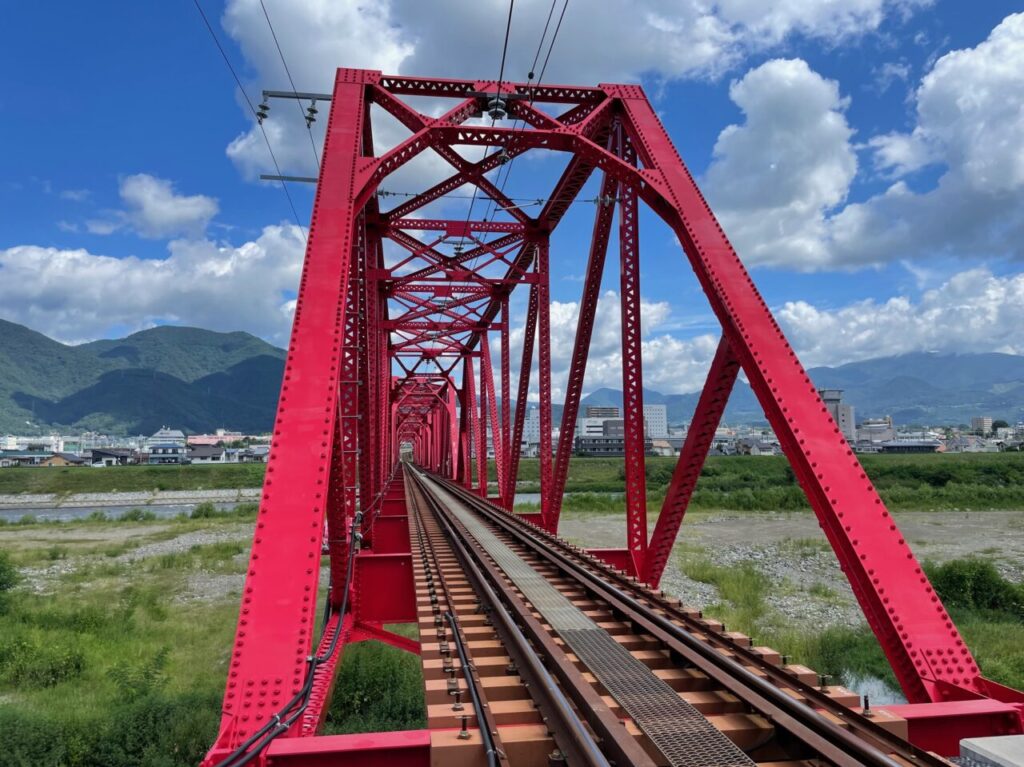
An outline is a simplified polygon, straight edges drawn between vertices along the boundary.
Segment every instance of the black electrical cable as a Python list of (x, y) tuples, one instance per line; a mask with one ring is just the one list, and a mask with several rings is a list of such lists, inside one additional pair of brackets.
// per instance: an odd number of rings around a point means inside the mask
[[(528, 74), (528, 79), (532, 81), (536, 68), (548, 31), (552, 17), (558, 0), (552, 0), (542, 34), (535, 52), (535, 55)], [(516, 158), (512, 158), (512, 160), (499, 170), (498, 183), (499, 188), (503, 193), (507, 177), (510, 172)], [(490, 219), (495, 215), (498, 204), (496, 200), (492, 200), (493, 204), (484, 220)], [(517, 130), (520, 121), (518, 118), (513, 124), (513, 133)], [(503, 171), (506, 175), (505, 182), (501, 179)], [(531, 97), (531, 106), (533, 102)]]
[(260, 0), (260, 4), (289, 82), (296, 97), (296, 104), (300, 111), (300, 115), (306, 121), (306, 125), (314, 158), (318, 169), (320, 168), (320, 159), (317, 150), (311, 127), (311, 123), (307, 118), (307, 114), (303, 111), (301, 103), (297, 100), (298, 94), (294, 81), (291, 75), (272, 23), (269, 16), (264, 0)]
[[(494, 109), (501, 109), (501, 96), (508, 45), (515, 0), (510, 0), (501, 60)], [(479, 188), (474, 182), (472, 195), (465, 223), (467, 232)], [(459, 250), (464, 246), (466, 237), (464, 232), (460, 239)], [(485, 146), (481, 162), (487, 157), (487, 148)], [(492, 116), (491, 127), (495, 125), (497, 118)]]
[[(278, 176), (283, 176), (266, 132), (248, 95), (206, 15), (198, 0), (193, 0), (195, 6), (200, 14), (207, 29), (243, 96), (257, 122)], [(306, 236), (287, 186), (282, 177), (280, 181), (297, 226), (305, 242)]]
[[(215, 767), (240, 767), (249, 763), (258, 756), (271, 740), (289, 729), (307, 707), (315, 678), (314, 672), (318, 666), (326, 662), (333, 656), (342, 632), (341, 622), (346, 612), (358, 541), (363, 537), (359, 530), (364, 513), (358, 512), (353, 519), (352, 531), (346, 569), (342, 600), (338, 613), (341, 617), (325, 654), (321, 656), (311, 656), (305, 682), (296, 695), (258, 730)], [(320, 637), (321, 641), (327, 631), (330, 619), (334, 613), (325, 611), (325, 618)]]
[[(542, 82), (567, 9), (569, 0), (565, 0), (542, 67), (536, 83), (531, 84), (533, 88), (539, 87)], [(528, 77), (532, 80), (536, 70), (536, 66), (557, 1), (553, 0), (541, 39), (538, 46)], [(501, 172), (499, 172), (499, 191), (503, 193), (516, 158), (514, 156), (506, 166), (504, 180), (501, 180)], [(498, 205), (496, 200), (485, 220), (493, 218), (496, 213)], [(535, 91), (531, 89), (531, 96), (529, 104), (532, 108), (535, 98)], [(518, 120), (513, 126), (513, 134), (517, 128)], [(525, 128), (525, 119), (523, 123)]]

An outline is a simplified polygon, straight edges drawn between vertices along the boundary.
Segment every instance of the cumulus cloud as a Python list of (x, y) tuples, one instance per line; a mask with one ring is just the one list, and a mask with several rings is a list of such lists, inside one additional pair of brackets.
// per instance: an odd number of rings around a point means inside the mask
[(295, 226), (267, 226), (258, 238), (236, 247), (203, 240), (174, 240), (168, 245), (169, 255), (162, 259), (116, 258), (78, 250), (23, 245), (0, 251), (0, 303), (5, 318), (29, 326), (61, 341), (78, 342), (106, 336), (111, 330), (139, 330), (159, 322), (192, 325), (223, 331), (244, 329), (280, 344), (286, 344), (294, 303), (290, 300), (298, 281), (304, 243), (301, 231)]
[(807, 269), (828, 261), (829, 255), (825, 241), (828, 212), (844, 201), (857, 170), (857, 159), (850, 142), (852, 132), (843, 113), (848, 102), (841, 97), (838, 84), (812, 71), (805, 61), (776, 59), (759, 66), (731, 85), (730, 98), (744, 111), (745, 124), (727, 126), (719, 135), (705, 180), (705, 191), (737, 250), (748, 264), (775, 264)]
[(777, 311), (777, 317), (805, 365), (833, 365), (855, 360), (920, 351), (994, 351), (1024, 355), (1024, 338), (1019, 330), (1024, 324), (1024, 275), (996, 276), (986, 269), (972, 269), (955, 275), (936, 288), (923, 293), (918, 301), (900, 295), (885, 301), (865, 300), (837, 309), (821, 309), (805, 301), (788, 302)]
[[(706, 191), (741, 256), (750, 264), (767, 264), (804, 270), (860, 267), (898, 260), (939, 256), (976, 258), (1024, 256), (1024, 156), (1019, 147), (1024, 132), (1024, 13), (1009, 16), (977, 47), (948, 53), (936, 61), (915, 92), (916, 126), (910, 131), (874, 136), (866, 144), (877, 173), (891, 181), (887, 189), (865, 200), (846, 204), (846, 196), (858, 168), (844, 114), (845, 103), (834, 83), (821, 78), (801, 61), (771, 61), (751, 71), (731, 88), (730, 95), (745, 113), (745, 122), (722, 130), (706, 180)], [(909, 175), (930, 165), (941, 169), (937, 182), (923, 188)]]
[(917, 121), (913, 131), (880, 136), (871, 142), (877, 166), (898, 178), (930, 164), (944, 169), (935, 187), (917, 192), (909, 182), (899, 179), (884, 193), (861, 203), (847, 206), (831, 221), (832, 261), (841, 264), (864, 264), (899, 258), (942, 256), (1021, 258), (1024, 254), (1024, 154), (1020, 147), (1020, 136), (1024, 134), (1024, 13), (1008, 16), (976, 48), (954, 51), (939, 58), (916, 92)]
[[(683, 340), (668, 333), (674, 323), (669, 302), (641, 299), (642, 345), (645, 387), (664, 392), (685, 392), (700, 389), (718, 342), (718, 336), (709, 334)], [(603, 387), (622, 389), (622, 372), (619, 295), (614, 291), (605, 291), (599, 301), (595, 319), (585, 380), (585, 393)], [(578, 321), (579, 303), (553, 301), (551, 307), (552, 399), (560, 403), (564, 398), (571, 357)], [(523, 328), (520, 320), (509, 334), (514, 378), (518, 376), (518, 361), (522, 358)], [(499, 345), (495, 343), (492, 347), (493, 365), (496, 375), (500, 375)], [(535, 361), (532, 370), (531, 400), (537, 397), (537, 366)]]
[(90, 233), (101, 235), (108, 235), (127, 227), (143, 237), (153, 239), (174, 237), (201, 238), (210, 221), (220, 209), (216, 199), (203, 195), (181, 195), (176, 192), (171, 182), (145, 173), (127, 176), (121, 179), (118, 192), (125, 206), (122, 210), (108, 211), (103, 217), (87, 220), (86, 227)]
[[(667, 4), (654, 0), (608, 0), (591, 14), (576, 5), (569, 6), (544, 78), (546, 82), (589, 83), (638, 80), (644, 74), (663, 80), (716, 77), (734, 68), (752, 53), (767, 50), (796, 34), (832, 43), (878, 30), (888, 16), (905, 14), (933, 0), (725, 0), (712, 4), (699, 0), (688, 0)], [(486, 0), (469, 4), (459, 0), (386, 0), (368, 5), (351, 0), (277, 0), (266, 3), (280, 41), (299, 90), (330, 91), (336, 66), (378, 69), (393, 74), (497, 79), (507, 6), (506, 0)], [(258, 0), (228, 0), (222, 23), (256, 71), (258, 87), (288, 88), (288, 82)], [(293, 106), (279, 102), (265, 124), (284, 172), (308, 172), (315, 167), (304, 122)], [(545, 0), (524, 0), (516, 4), (509, 41), (506, 77), (525, 79), (551, 4)], [(227, 153), (248, 177), (273, 170), (262, 137), (255, 126), (232, 141)], [(383, 146), (394, 145), (403, 134), (384, 122), (373, 126)], [(323, 120), (313, 132), (318, 146), (322, 141)]]

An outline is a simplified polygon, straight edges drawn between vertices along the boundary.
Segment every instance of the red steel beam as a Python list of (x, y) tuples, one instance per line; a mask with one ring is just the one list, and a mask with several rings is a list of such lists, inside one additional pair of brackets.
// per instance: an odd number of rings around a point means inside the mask
[(550, 322), (549, 265), (549, 243), (546, 237), (537, 242), (536, 271), (539, 277), (537, 285), (537, 321), (538, 351), (539, 411), (540, 440), (539, 445), (539, 474), (541, 494), (541, 511), (544, 528), (552, 530), (551, 504), (552, 496), (551, 478), (552, 470), (552, 423), (551, 400), (551, 345)]
[(909, 702), (941, 701), (956, 695), (986, 694), (985, 684), (974, 659), (883, 502), (821, 400), (816, 389), (714, 217), (639, 86), (608, 86), (620, 100), (644, 169), (645, 191), (653, 206), (673, 228), (742, 366), (844, 571), (872, 630), (879, 640)]
[(596, 210), (587, 265), (584, 274), (584, 284), (577, 319), (577, 326), (565, 394), (559, 441), (552, 479), (551, 516), (552, 530), (557, 531), (575, 432), (589, 351), (600, 293), (605, 261), (615, 209), (611, 201), (617, 196), (618, 181), (606, 174), (601, 185), (601, 198), (610, 202), (599, 203)]
[(274, 715), (303, 685), (312, 644), (324, 514), (329, 484), (355, 479), (331, 474), (340, 465), (332, 459), (338, 414), (339, 358), (344, 354), (342, 328), (357, 215), (353, 202), (358, 170), (365, 108), (365, 83), (372, 73), (339, 69), (328, 121), (324, 154), (302, 274), (269, 457), (229, 669), (219, 733), (206, 761), (216, 763)]
[(727, 340), (723, 337), (719, 344), (691, 422), (650, 541), (644, 568), (640, 571), (642, 579), (654, 587), (658, 585), (668, 561), (690, 499), (694, 490), (741, 366), (732, 351)]
[[(643, 408), (643, 377), (637, 195), (634, 187), (623, 187), (619, 194), (620, 301), (624, 432), (624, 453), (627, 548), (633, 561), (633, 572), (642, 573), (647, 549), (646, 483), (645, 468), (645, 428)], [(626, 161), (635, 165), (635, 153), (621, 135), (618, 148)]]

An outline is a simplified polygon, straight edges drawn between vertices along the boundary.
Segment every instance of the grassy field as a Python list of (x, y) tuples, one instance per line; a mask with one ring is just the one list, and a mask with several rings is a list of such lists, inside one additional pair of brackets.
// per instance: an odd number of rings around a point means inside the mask
[[(974, 510), (1024, 508), (1024, 453), (909, 455), (862, 455), (862, 464), (891, 509), (951, 509)], [(261, 464), (237, 464), (217, 466), (134, 466), (99, 469), (74, 468), (0, 469), (0, 493), (57, 493), (174, 490), (231, 489), (261, 486), (265, 466)], [(691, 508), (715, 510), (797, 510), (807, 508), (806, 500), (784, 457), (709, 457), (691, 501)], [(614, 493), (624, 491), (623, 461), (615, 458), (573, 458), (565, 490), (570, 493)], [(652, 456), (647, 459), (648, 494), (652, 503), (661, 503), (677, 458)], [(597, 496), (569, 497), (564, 507), (569, 511), (623, 512), (625, 504), (619, 499)], [(537, 459), (521, 460), (518, 492), (539, 492)]]
[[(205, 507), (195, 519), (78, 522), (5, 527), (0, 550), (0, 764), (21, 767), (173, 767), (198, 764), (216, 733), (255, 506), (247, 505), (236, 511), (218, 513)], [(352, 646), (342, 662), (325, 730), (334, 733), (423, 727), (426, 722), (418, 658), (375, 643)], [(187, 533), (211, 541), (185, 547), (170, 545)], [(168, 544), (167, 549), (131, 560), (136, 549)], [(415, 625), (389, 628), (414, 636)], [(381, 697), (381, 684), (392, 693)]]
[[(922, 510), (945, 509), (976, 510), (1024, 508), (1024, 453), (996, 453), (992, 454), (868, 455), (860, 457), (865, 469), (889, 508)], [(807, 501), (785, 457), (715, 456), (707, 459), (690, 504), (691, 509), (746, 511), (807, 509)], [(576, 494), (622, 492), (624, 488), (623, 461), (615, 458), (575, 458), (570, 465), (565, 491)], [(648, 457), (646, 463), (648, 497), (652, 504), (661, 504), (677, 459), (673, 457)], [(574, 495), (566, 499), (564, 508), (569, 511), (624, 512), (624, 502), (619, 498), (595, 495)], [(538, 461), (522, 459), (519, 492), (538, 492)], [(520, 511), (533, 511), (535, 507), (521, 504)]]
[[(714, 585), (718, 590), (721, 601), (705, 609), (705, 613), (724, 622), (729, 629), (741, 631), (755, 638), (758, 643), (774, 647), (788, 655), (793, 662), (802, 663), (838, 682), (875, 677), (894, 690), (898, 690), (896, 679), (875, 637), (866, 625), (859, 628), (831, 628), (818, 632), (799, 627), (772, 610), (767, 599), (780, 584), (773, 583), (752, 563), (726, 567), (714, 563), (698, 546), (679, 546), (676, 552), (681, 571), (695, 580)], [(1024, 634), (1024, 586), (1005, 581), (990, 562), (978, 559), (957, 559), (940, 565), (925, 563), (926, 571), (986, 677), (1018, 689), (1024, 689), (1024, 654), (1021, 650), (1021, 639)], [(827, 600), (834, 595), (812, 588), (807, 596)]]
[(48, 468), (14, 468), (0, 470), (0, 494), (43, 493), (131, 492), (161, 490), (199, 490), (261, 487), (265, 470), (264, 463), (246, 464), (163, 466), (128, 466), (97, 469), (80, 467)]

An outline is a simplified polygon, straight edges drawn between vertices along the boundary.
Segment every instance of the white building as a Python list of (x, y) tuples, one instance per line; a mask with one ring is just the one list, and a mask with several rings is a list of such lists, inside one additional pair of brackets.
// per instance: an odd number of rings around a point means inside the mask
[(528, 445), (540, 443), (540, 417), (539, 409), (535, 407), (530, 407), (527, 411), (524, 421), (523, 432), (523, 442)]
[(604, 422), (609, 419), (602, 417), (584, 417), (577, 420), (576, 436), (584, 437), (593, 436), (602, 436), (604, 432)]
[(181, 430), (173, 429), (164, 426), (147, 439), (147, 447), (159, 445), (172, 445), (179, 446), (183, 448), (186, 446), (186, 438), (184, 434)]
[(668, 435), (667, 410), (666, 404), (653, 404), (649, 405), (645, 404), (643, 410), (646, 432), (646, 436), (652, 439), (665, 439)]
[(842, 402), (842, 389), (820, 389), (819, 393), (829, 413), (846, 439), (851, 442), (855, 442), (857, 438), (854, 416), (854, 407)]

